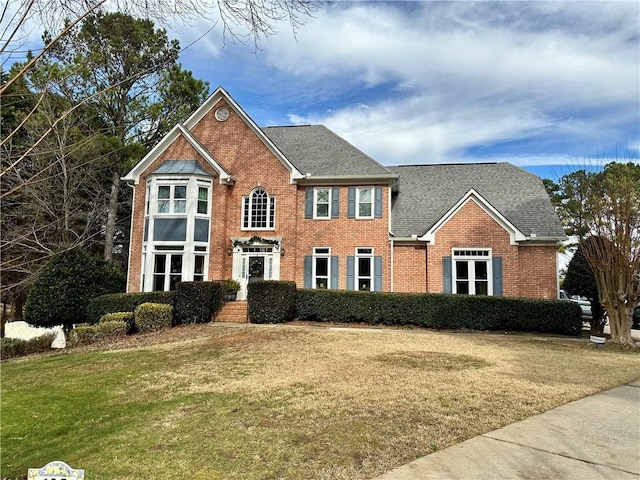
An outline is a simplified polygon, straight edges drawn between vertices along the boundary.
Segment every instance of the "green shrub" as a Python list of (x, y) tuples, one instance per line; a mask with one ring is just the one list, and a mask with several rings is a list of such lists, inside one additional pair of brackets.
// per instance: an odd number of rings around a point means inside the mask
[(328, 290), (306, 290), (298, 290), (296, 305), (298, 317), (302, 320), (319, 321), (354, 322), (391, 325), (413, 325), (430, 328), (518, 331), (531, 331), (572, 335), (579, 334), (582, 326), (579, 307), (571, 302), (562, 301), (462, 295), (394, 293), (374, 293)]
[(261, 281), (248, 284), (248, 315), (251, 323), (279, 323), (289, 321), (295, 317), (296, 297), (296, 283), (287, 281)]
[(135, 333), (136, 329), (133, 312), (116, 312), (114, 313), (109, 313), (104, 315), (100, 318), (99, 323), (112, 322), (123, 322), (127, 325), (126, 333), (128, 334)]
[(144, 303), (137, 306), (135, 310), (135, 324), (140, 332), (156, 331), (171, 327), (173, 323), (173, 307), (165, 304), (149, 303)]
[(108, 313), (125, 312), (134, 312), (137, 306), (143, 303), (158, 303), (172, 305), (173, 307), (175, 300), (175, 291), (163, 292), (147, 292), (125, 293), (119, 293), (104, 295), (91, 299), (88, 304), (86, 310), (88, 323), (97, 323), (102, 316)]
[(203, 323), (210, 322), (215, 314), (219, 311), (222, 306), (223, 288), (221, 282), (181, 282), (177, 284), (175, 295), (175, 304), (174, 319), (176, 324)]
[(56, 336), (56, 333), (48, 333), (41, 336), (27, 340), (11, 338), (0, 338), (0, 359), (4, 360), (21, 356), (37, 353), (47, 352), (51, 349), (51, 345)]
[(88, 254), (80, 249), (73, 249), (56, 255), (42, 268), (28, 294), (24, 309), (24, 317), (27, 322), (35, 326), (41, 326), (48, 327), (62, 324), (68, 331), (73, 324), (86, 322), (86, 306), (90, 299), (104, 294), (122, 291), (124, 287), (124, 278), (118, 271), (101, 260)]
[(125, 321), (103, 321), (98, 324), (93, 325), (79, 326), (72, 330), (70, 336), (70, 341), (71, 345), (82, 345), (117, 339), (126, 336), (128, 327)]

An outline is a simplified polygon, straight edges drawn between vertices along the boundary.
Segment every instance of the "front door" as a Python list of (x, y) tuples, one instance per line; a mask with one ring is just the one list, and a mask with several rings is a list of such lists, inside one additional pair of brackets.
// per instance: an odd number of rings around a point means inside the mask
[(265, 256), (250, 256), (249, 259), (249, 278), (248, 283), (265, 280), (264, 279)]

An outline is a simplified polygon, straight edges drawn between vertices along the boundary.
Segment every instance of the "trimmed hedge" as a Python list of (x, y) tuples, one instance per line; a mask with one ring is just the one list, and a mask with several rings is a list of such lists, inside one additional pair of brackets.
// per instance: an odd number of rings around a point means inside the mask
[(109, 313), (102, 316), (99, 321), (100, 324), (107, 322), (123, 322), (127, 325), (126, 333), (129, 334), (134, 333), (137, 329), (135, 323), (135, 318), (133, 312), (116, 312), (114, 313)]
[(279, 323), (289, 321), (295, 317), (297, 292), (296, 291), (296, 283), (288, 281), (258, 281), (260, 282), (249, 283), (247, 291), (248, 297), (248, 315), (250, 323)]
[(48, 333), (41, 336), (27, 340), (11, 338), (0, 338), (0, 359), (4, 360), (36, 353), (47, 352), (51, 350), (51, 346), (57, 334), (55, 333)]
[(223, 287), (221, 282), (181, 282), (176, 285), (174, 320), (175, 324), (203, 323), (210, 322), (215, 314), (219, 311), (223, 303)]
[(519, 331), (530, 331), (571, 335), (578, 335), (581, 331), (580, 308), (572, 302), (548, 300), (477, 296), (435, 294), (379, 293), (327, 290), (306, 290), (298, 290), (296, 305), (299, 319), (313, 321), (358, 322), (372, 324), (395, 325), (412, 325), (431, 328)]
[(142, 332), (156, 331), (171, 327), (173, 318), (173, 309), (172, 305), (152, 303), (144, 303), (137, 306), (135, 310), (135, 323), (139, 331)]
[(152, 303), (165, 304), (173, 306), (175, 302), (175, 291), (166, 292), (150, 292), (120, 293), (104, 295), (91, 299), (86, 307), (87, 321), (90, 323), (97, 323), (102, 316), (109, 313), (124, 312), (134, 312), (137, 306), (144, 303)]
[(98, 324), (82, 326), (78, 326), (71, 331), (70, 342), (73, 345), (82, 345), (121, 338), (126, 336), (128, 327), (126, 322), (121, 321), (102, 321)]

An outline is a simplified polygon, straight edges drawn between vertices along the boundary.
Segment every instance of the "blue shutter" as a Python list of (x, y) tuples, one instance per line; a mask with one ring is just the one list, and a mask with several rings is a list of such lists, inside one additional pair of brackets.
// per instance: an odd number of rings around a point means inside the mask
[(347, 290), (355, 290), (355, 256), (347, 256)]
[(382, 291), (382, 256), (374, 256), (374, 291), (378, 292)]
[(332, 190), (332, 199), (331, 214), (331, 218), (338, 218), (339, 216), (339, 199), (340, 189), (337, 187), (333, 187)]
[(331, 256), (331, 268), (330, 289), (338, 289), (339, 269), (339, 265), (338, 256)]
[(450, 256), (446, 256), (442, 258), (443, 272), (443, 293), (449, 294), (452, 293), (452, 260)]
[(349, 187), (348, 192), (348, 218), (355, 218), (356, 202), (356, 191), (355, 187)]
[(375, 218), (382, 218), (382, 187), (375, 187), (374, 191), (375, 193), (375, 201), (374, 208), (375, 208), (374, 212)]
[(305, 191), (305, 218), (313, 218), (313, 205), (314, 189), (312, 188), (307, 188)]
[(503, 296), (502, 268), (502, 257), (493, 257), (492, 261), (493, 273), (493, 296)]
[(312, 256), (304, 256), (304, 288), (312, 288), (312, 263), (313, 259)]

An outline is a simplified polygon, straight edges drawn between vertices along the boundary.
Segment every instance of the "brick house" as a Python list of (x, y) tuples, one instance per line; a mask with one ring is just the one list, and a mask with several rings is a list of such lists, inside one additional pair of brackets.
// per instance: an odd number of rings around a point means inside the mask
[(172, 289), (177, 282), (232, 278), (241, 282), (240, 299), (245, 298), (247, 282), (265, 279), (291, 280), (303, 287), (384, 291), (503, 295), (536, 298), (558, 298), (556, 245), (565, 236), (540, 179), (508, 163), (467, 164), (384, 167), (323, 126), (258, 127), (226, 91), (219, 87), (183, 124), (177, 125), (123, 178), (134, 186), (128, 283), (128, 292)]

